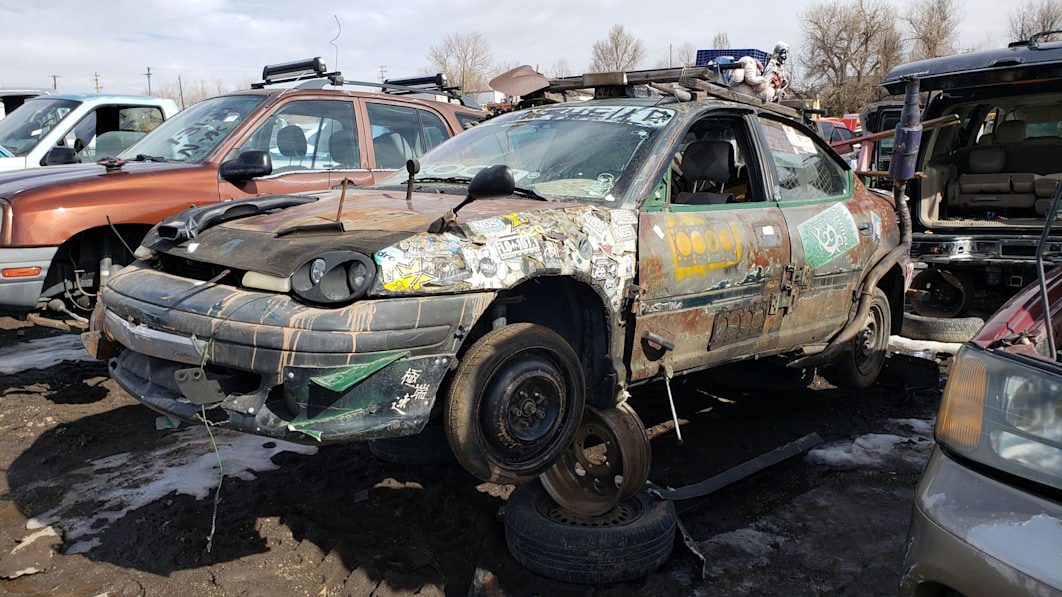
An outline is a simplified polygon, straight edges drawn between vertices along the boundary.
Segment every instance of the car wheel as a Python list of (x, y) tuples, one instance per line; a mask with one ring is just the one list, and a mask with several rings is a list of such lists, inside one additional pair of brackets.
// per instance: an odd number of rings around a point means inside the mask
[(453, 462), (454, 458), (449, 446), (445, 432), (442, 425), (429, 423), (418, 435), (372, 440), (368, 442), (369, 451), (379, 459), (396, 464), (418, 466), (444, 464)]
[(543, 487), (556, 503), (571, 513), (582, 516), (602, 515), (612, 510), (621, 501), (632, 496), (644, 486), (648, 476), (651, 459), (650, 441), (643, 424), (633, 409), (626, 402), (612, 407), (600, 409), (587, 407), (574, 439), (555, 464), (540, 476)]
[(862, 389), (870, 387), (876, 380), (884, 364), (891, 328), (891, 313), (887, 295), (879, 288), (875, 287), (864, 327), (851, 341), (851, 346), (834, 365), (823, 369), (823, 376), (836, 386)]
[(582, 416), (586, 400), (585, 375), (577, 355), (564, 338), (546, 327), (528, 323), (515, 323), (488, 332), (465, 353), (455, 374), (447, 400), (444, 425), (449, 443), (459, 463), (471, 473), (482, 480), (494, 483), (523, 483), (536, 477), (551, 466), (572, 441)]
[(911, 289), (923, 291), (925, 298), (914, 298), (911, 303), (914, 311), (920, 315), (934, 317), (954, 317), (965, 311), (969, 305), (973, 292), (973, 287), (968, 277), (963, 274), (934, 268), (930, 268), (919, 273), (913, 280), (911, 284)]
[(517, 561), (538, 574), (561, 581), (585, 584), (601, 584), (619, 582), (643, 577), (660, 567), (670, 556), (674, 543), (677, 517), (671, 501), (655, 499), (643, 490), (623, 501), (604, 515), (592, 517), (577, 516), (556, 505), (538, 483), (530, 483), (516, 489), (508, 500), (505, 510), (506, 539), (510, 552)]
[(903, 322), (902, 335), (911, 339), (944, 342), (967, 342), (984, 326), (984, 319), (976, 317), (948, 318), (928, 317), (909, 313), (905, 313)]

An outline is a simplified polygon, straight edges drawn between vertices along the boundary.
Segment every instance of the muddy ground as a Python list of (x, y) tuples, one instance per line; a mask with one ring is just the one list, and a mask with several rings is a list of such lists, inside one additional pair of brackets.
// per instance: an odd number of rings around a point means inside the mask
[[(663, 386), (657, 383), (633, 391), (632, 403), (654, 433), (652, 481), (667, 487), (697, 482), (808, 433), (818, 432), (828, 443), (805, 457), (795, 458), (704, 500), (677, 504), (681, 517), (704, 562), (678, 539), (668, 564), (644, 580), (597, 588), (553, 582), (527, 571), (508, 554), (500, 515), (510, 488), (481, 484), (456, 465), (415, 469), (381, 462), (362, 445), (322, 447), (317, 452), (235, 434), (218, 435), (226, 468), (211, 551), (207, 553), (217, 476), (216, 460), (204, 428), (156, 429), (156, 416), (109, 382), (104, 362), (70, 362), (4, 375), (4, 363), (47, 358), (48, 350), (68, 350), (70, 339), (53, 330), (21, 327), (0, 318), (0, 548), (0, 574), (21, 566), (41, 571), (0, 582), (0, 592), (24, 595), (308, 595), (469, 594), (471, 588), (496, 582), (507, 595), (774, 594), (895, 595), (915, 483), (928, 452), (939, 390), (910, 391), (879, 385), (865, 392), (842, 392), (818, 378), (810, 389), (777, 393), (732, 391), (702, 373), (673, 383), (685, 444), (677, 443)], [(41, 536), (45, 536), (10, 554), (27, 536)]]

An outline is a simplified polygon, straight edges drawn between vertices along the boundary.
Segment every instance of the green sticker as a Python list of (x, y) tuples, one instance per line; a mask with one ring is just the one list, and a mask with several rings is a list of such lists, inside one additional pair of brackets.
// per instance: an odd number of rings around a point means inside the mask
[(851, 214), (843, 203), (837, 203), (828, 209), (800, 224), (798, 228), (807, 264), (813, 269), (817, 269), (859, 245), (858, 229)]

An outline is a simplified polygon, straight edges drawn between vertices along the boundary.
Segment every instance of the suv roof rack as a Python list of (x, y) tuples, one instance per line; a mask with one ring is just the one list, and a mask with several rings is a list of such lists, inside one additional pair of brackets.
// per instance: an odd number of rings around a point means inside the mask
[[(578, 90), (593, 89), (595, 99), (622, 97), (636, 97), (636, 86), (648, 86), (664, 93), (675, 95), (675, 91), (662, 86), (666, 84), (677, 84), (690, 95), (690, 100), (713, 98), (755, 106), (790, 117), (801, 118), (802, 114), (799, 110), (732, 91), (723, 83), (722, 70), (739, 69), (739, 65), (712, 63), (705, 66), (591, 73), (574, 76), (549, 79), (529, 66), (520, 66), (490, 80), (490, 87), (508, 95), (524, 96), (525, 101), (541, 98), (546, 93), (565, 93)], [(506, 90), (514, 90), (523, 93), (511, 93)]]
[(340, 71), (328, 71), (327, 66), (321, 57), (264, 66), (262, 76), (263, 81), (250, 85), (254, 89), (261, 89), (267, 86), (286, 83), (301, 82), (296, 87), (302, 89), (320, 89), (326, 86), (354, 86), (379, 88), (385, 93), (400, 95), (417, 94), (433, 94), (444, 95), (465, 105), (459, 87), (449, 86), (445, 75), (441, 73), (435, 75), (385, 80), (381, 82), (355, 81), (345, 79)]

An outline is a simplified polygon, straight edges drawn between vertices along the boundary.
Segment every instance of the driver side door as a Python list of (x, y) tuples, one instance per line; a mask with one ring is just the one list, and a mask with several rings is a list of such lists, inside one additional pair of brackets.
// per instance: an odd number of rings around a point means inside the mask
[(355, 114), (355, 104), (353, 98), (295, 100), (282, 104), (259, 125), (226, 159), (234, 159), (245, 151), (256, 150), (268, 152), (274, 169), (270, 175), (237, 182), (219, 179), (219, 189), (222, 200), (330, 189), (348, 178), (356, 185), (372, 184), (372, 176), (364, 160)]

